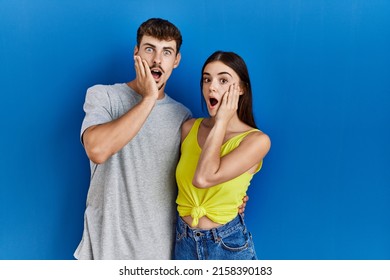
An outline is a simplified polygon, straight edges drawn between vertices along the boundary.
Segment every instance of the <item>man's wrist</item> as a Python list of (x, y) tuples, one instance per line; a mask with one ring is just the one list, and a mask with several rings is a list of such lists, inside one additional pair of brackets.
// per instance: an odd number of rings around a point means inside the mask
[(148, 104), (154, 106), (156, 102), (157, 98), (158, 97), (152, 96), (143, 96), (142, 100), (141, 102), (145, 104)]

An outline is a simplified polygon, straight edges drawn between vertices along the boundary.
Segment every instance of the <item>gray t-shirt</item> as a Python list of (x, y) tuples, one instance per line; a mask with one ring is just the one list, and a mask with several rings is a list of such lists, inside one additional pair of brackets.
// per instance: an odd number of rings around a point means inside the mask
[[(175, 200), (177, 193), (177, 188), (175, 178), (175, 171), (179, 156), (180, 146), (181, 124), (191, 116), (190, 110), (166, 95), (163, 99), (158, 100), (147, 120), (139, 132), (128, 144), (102, 164), (95, 164), (90, 161), (91, 171), (91, 178), (84, 220), (84, 230), (81, 242), (73, 255), (78, 259), (171, 259), (174, 239), (174, 225), (176, 218), (176, 209)], [(97, 85), (88, 89), (84, 106), (85, 116), (81, 130), (81, 135), (89, 126), (105, 123), (118, 118), (127, 112), (141, 100), (141, 96), (124, 83), (111, 85)]]

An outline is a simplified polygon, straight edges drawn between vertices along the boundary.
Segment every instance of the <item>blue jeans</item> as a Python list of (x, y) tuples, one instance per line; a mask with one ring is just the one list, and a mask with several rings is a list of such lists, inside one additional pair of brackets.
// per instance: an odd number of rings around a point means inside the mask
[(179, 216), (177, 220), (175, 249), (174, 252), (174, 259), (179, 260), (255, 260), (257, 259), (251, 234), (247, 230), (242, 215), (236, 215), (238, 216), (226, 224), (214, 229), (208, 230), (193, 229), (180, 218)]

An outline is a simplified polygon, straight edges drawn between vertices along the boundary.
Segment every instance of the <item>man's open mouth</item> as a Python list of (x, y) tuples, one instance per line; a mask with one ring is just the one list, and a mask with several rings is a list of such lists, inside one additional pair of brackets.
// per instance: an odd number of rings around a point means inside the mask
[(152, 68), (151, 73), (154, 79), (159, 79), (161, 77), (162, 73), (162, 71), (157, 69), (153, 69)]

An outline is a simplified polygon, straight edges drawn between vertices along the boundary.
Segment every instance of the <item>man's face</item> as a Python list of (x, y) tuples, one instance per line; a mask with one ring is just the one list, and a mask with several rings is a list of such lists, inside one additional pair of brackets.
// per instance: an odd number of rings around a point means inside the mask
[(151, 36), (146, 36), (146, 35), (142, 37), (139, 47), (137, 45), (134, 50), (134, 55), (137, 55), (148, 62), (152, 75), (158, 86), (159, 91), (164, 89), (167, 82), (172, 72), (172, 70), (178, 66), (180, 61), (181, 55), (176, 53), (176, 41), (173, 40), (169, 41), (161, 41)]

